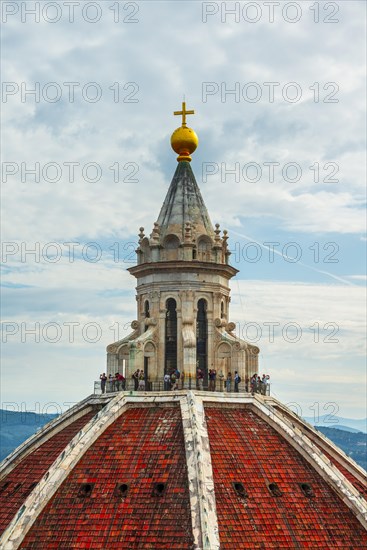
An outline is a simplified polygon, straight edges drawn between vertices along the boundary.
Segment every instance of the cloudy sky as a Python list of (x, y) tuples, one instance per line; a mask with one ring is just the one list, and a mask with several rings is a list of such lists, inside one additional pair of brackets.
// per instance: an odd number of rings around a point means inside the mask
[(2, 407), (55, 411), (88, 395), (105, 364), (105, 346), (128, 332), (130, 321), (136, 318), (133, 279), (125, 270), (133, 264), (139, 226), (150, 233), (177, 164), (169, 143), (170, 134), (181, 123), (173, 114), (185, 96), (188, 106), (197, 112), (187, 121), (198, 132), (200, 143), (191, 163), (213, 221), (229, 230), (233, 264), (241, 272), (232, 282), (232, 321), (236, 322), (239, 334), (261, 347), (261, 371), (271, 374), (273, 394), (305, 416), (328, 413), (355, 418), (366, 417), (365, 332), (365, 157), (365, 64), (364, 49), (366, 4), (362, 1), (314, 2), (201, 2), (197, 1), (81, 2), (2, 2), (2, 105), (3, 131), (2, 196)]

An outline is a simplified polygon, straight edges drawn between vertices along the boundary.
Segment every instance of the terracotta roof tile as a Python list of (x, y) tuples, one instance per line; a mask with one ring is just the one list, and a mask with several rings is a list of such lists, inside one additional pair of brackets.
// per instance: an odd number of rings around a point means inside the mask
[(64, 428), (46, 441), (39, 447), (26, 456), (20, 462), (0, 483), (0, 533), (3, 532), (35, 485), (40, 481), (42, 477), (65, 447), (84, 425), (95, 415), (95, 411), (90, 411)]
[[(85, 454), (37, 519), (21, 545), (22, 549), (56, 548), (64, 550), (68, 548), (119, 549), (151, 548), (188, 549), (192, 547), (192, 533), (189, 495), (181, 415), (179, 408), (130, 408), (105, 431)], [(88, 496), (81, 496), (87, 485), (91, 485)], [(128, 485), (121, 491), (120, 484)], [(157, 488), (157, 483), (164, 484)]]
[(345, 468), (342, 464), (342, 460), (339, 460), (329, 452), (324, 447), (329, 444), (322, 439), (318, 438), (315, 433), (311, 431), (309, 427), (304, 425), (300, 426), (300, 422), (294, 418), (294, 416), (287, 411), (284, 407), (275, 406), (274, 408), (278, 410), (282, 415), (287, 417), (292, 423), (297, 423), (302, 430), (323, 453), (340, 471), (350, 482), (362, 495), (366, 500), (367, 496), (367, 485), (363, 485), (357, 478), (355, 475)]
[[(206, 408), (206, 413), (212, 461), (221, 548), (225, 549), (266, 548), (341, 548), (348, 550), (367, 547), (367, 533), (350, 510), (322, 478), (300, 454), (266, 422), (249, 409)], [(248, 496), (242, 496), (234, 489), (233, 482), (241, 482)], [(313, 496), (306, 496), (299, 484), (309, 484)], [(275, 496), (268, 486), (276, 483), (281, 496)]]

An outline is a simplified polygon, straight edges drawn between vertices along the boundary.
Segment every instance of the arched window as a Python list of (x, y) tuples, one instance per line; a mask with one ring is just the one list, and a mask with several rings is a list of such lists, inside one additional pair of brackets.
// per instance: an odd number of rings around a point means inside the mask
[(172, 260), (177, 260), (178, 258), (178, 249), (180, 245), (180, 241), (178, 237), (176, 235), (172, 234), (171, 235), (167, 235), (163, 243), (165, 259), (169, 261)]
[(208, 262), (211, 261), (212, 246), (212, 242), (209, 236), (201, 236), (198, 241), (198, 258), (199, 260)]
[(165, 373), (171, 374), (177, 367), (177, 321), (176, 302), (173, 298), (169, 298), (166, 302), (165, 336)]
[(145, 318), (150, 318), (150, 307), (149, 302), (147, 299), (144, 304), (144, 312)]
[[(144, 304), (144, 318), (150, 318), (150, 311), (149, 302), (147, 299)], [(144, 328), (145, 332), (148, 329), (148, 325), (146, 324)]]
[(197, 313), (196, 329), (197, 349), (197, 368), (202, 370), (204, 377), (204, 384), (206, 384), (208, 376), (207, 363), (207, 340), (208, 336), (207, 323), (207, 302), (203, 299), (198, 300)]
[(143, 254), (143, 258), (142, 262), (144, 263), (152, 261), (151, 260), (151, 251), (148, 238), (144, 238), (141, 243), (140, 246), (140, 248)]

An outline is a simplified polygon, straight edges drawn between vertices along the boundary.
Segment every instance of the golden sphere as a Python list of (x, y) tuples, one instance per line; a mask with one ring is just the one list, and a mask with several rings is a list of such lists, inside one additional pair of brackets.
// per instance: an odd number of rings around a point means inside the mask
[(180, 156), (180, 160), (184, 160), (187, 156), (187, 160), (191, 160), (189, 155), (195, 151), (198, 145), (199, 140), (197, 135), (194, 130), (190, 128), (185, 126), (181, 126), (174, 131), (171, 137), (171, 145), (173, 150)]

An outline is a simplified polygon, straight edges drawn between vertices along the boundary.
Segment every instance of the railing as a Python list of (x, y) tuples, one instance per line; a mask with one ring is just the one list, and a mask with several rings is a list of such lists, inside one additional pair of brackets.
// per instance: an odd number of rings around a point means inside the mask
[[(131, 379), (124, 382), (119, 382), (119, 384), (115, 381), (111, 382), (107, 381), (105, 387), (104, 393), (109, 394), (121, 391), (150, 391), (154, 392), (167, 391), (172, 391), (186, 389), (201, 390), (213, 392), (228, 392), (251, 393), (256, 393), (268, 396), (270, 395), (270, 384), (262, 385), (264, 384), (257, 385), (253, 392), (252, 391), (249, 383), (247, 388), (242, 380), (236, 389), (233, 381), (228, 387), (225, 380), (216, 380), (214, 385), (204, 381), (201, 388), (199, 382), (192, 378), (186, 379), (180, 378), (172, 388), (171, 382), (166, 383), (160, 379), (151, 379), (144, 381), (144, 385), (136, 385), (135, 381)], [(102, 395), (101, 380), (94, 381), (94, 395)]]

